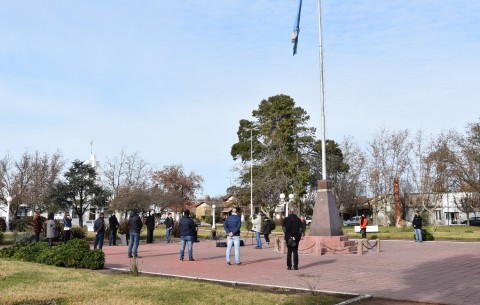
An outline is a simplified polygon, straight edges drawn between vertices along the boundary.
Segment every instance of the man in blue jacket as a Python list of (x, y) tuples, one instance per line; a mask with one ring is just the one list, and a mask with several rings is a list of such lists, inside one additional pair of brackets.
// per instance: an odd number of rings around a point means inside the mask
[(189, 244), (188, 245), (188, 249), (189, 261), (195, 261), (193, 257), (193, 239), (195, 228), (195, 224), (193, 220), (189, 217), (190, 213), (189, 210), (185, 210), (182, 217), (179, 222), (179, 226), (181, 242), (180, 256), (180, 260), (183, 261), (184, 257), (185, 243)]
[(224, 228), (227, 235), (227, 242), (226, 259), (227, 265), (230, 265), (230, 256), (231, 252), (232, 244), (234, 245), (235, 261), (237, 265), (241, 265), (240, 256), (240, 234), (241, 220), (237, 213), (237, 208), (232, 208), (232, 214), (225, 220), (224, 224)]

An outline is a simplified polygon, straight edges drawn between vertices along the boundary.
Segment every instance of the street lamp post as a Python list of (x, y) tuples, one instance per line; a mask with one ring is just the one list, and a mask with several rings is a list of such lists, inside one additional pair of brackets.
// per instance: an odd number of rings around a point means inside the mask
[(214, 204), (213, 203), (212, 208), (213, 219), (212, 222), (212, 230), (215, 230), (216, 229), (215, 216), (215, 211), (216, 205)]
[(6, 198), (7, 202), (7, 206), (6, 223), (6, 230), (8, 231), (10, 230), (9, 226), (10, 216), (10, 205), (12, 201), (12, 197), (10, 196), (9, 196)]
[(216, 231), (215, 214), (215, 210), (216, 206), (214, 203), (212, 206), (212, 217), (213, 215), (212, 222), (212, 238), (215, 239), (216, 239)]

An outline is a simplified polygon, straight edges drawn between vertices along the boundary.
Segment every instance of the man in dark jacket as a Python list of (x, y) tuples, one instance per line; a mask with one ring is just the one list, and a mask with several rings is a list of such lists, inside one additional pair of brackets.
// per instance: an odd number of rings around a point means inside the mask
[(185, 243), (189, 244), (188, 245), (188, 249), (189, 261), (195, 261), (193, 257), (193, 239), (195, 228), (195, 224), (193, 220), (189, 217), (190, 213), (189, 210), (185, 210), (182, 217), (179, 222), (179, 226), (181, 242), (180, 256), (180, 260), (183, 261), (184, 257)]
[(147, 243), (153, 243), (153, 234), (155, 226), (155, 216), (154, 211), (150, 211), (149, 214), (146, 219), (147, 235)]
[(100, 215), (98, 219), (94, 222), (94, 230), (96, 234), (95, 240), (94, 243), (94, 249), (96, 249), (98, 244), (99, 249), (101, 250), (103, 246), (104, 237), (105, 229), (104, 217), (104, 213), (100, 213)]
[(132, 211), (129, 218), (128, 222), (129, 232), (130, 237), (128, 251), (128, 257), (131, 258), (140, 258), (140, 256), (138, 256), (138, 249), (140, 234), (142, 227), (143, 226), (142, 221), (138, 214), (137, 215), (136, 211)]
[(227, 218), (224, 222), (224, 228), (227, 235), (227, 242), (226, 259), (227, 265), (230, 265), (230, 256), (232, 245), (233, 243), (235, 255), (235, 261), (237, 265), (241, 265), (240, 256), (240, 238), (241, 218), (237, 214), (237, 208), (233, 208), (231, 215), (227, 217)]
[(172, 213), (168, 213), (168, 215), (164, 222), (164, 223), (166, 227), (166, 239), (168, 243), (172, 243), (171, 238), (171, 233), (174, 225), (174, 221), (172, 215)]
[(422, 217), (416, 212), (413, 220), (412, 223), (415, 233), (415, 242), (420, 242), (420, 244), (423, 240), (422, 239)]
[(299, 218), (294, 214), (292, 210), (288, 216), (283, 221), (283, 230), (285, 234), (285, 240), (287, 244), (287, 269), (290, 270), (292, 269), (292, 253), (293, 255), (293, 269), (298, 271), (298, 248), (302, 235), (303, 227), (301, 222)]
[(112, 246), (116, 246), (117, 231), (119, 226), (119, 223), (117, 219), (115, 214), (112, 214), (109, 218), (109, 226), (110, 230), (109, 239), (109, 245)]

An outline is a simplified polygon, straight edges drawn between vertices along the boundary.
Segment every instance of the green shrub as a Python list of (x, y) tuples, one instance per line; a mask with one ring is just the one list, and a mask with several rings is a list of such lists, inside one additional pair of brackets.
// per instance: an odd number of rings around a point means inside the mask
[(103, 251), (99, 249), (94, 250), (90, 251), (83, 257), (82, 262), (82, 267), (94, 270), (101, 269), (104, 267), (105, 259), (105, 255)]
[(86, 240), (82, 239), (71, 239), (67, 244), (63, 244), (53, 247), (49, 247), (47, 243), (42, 242), (27, 244), (18, 244), (0, 250), (0, 257), (40, 263), (57, 266), (79, 268), (99, 269), (104, 267), (105, 259), (105, 254), (100, 250), (91, 250)]
[(33, 218), (32, 216), (28, 216), (28, 217), (21, 218), (19, 219), (15, 219), (11, 221), (12, 230), (15, 230), (21, 232), (32, 232), (33, 230)]
[(74, 239), (86, 239), (87, 235), (87, 231), (86, 227), (72, 227), (71, 230), (71, 238)]
[(0, 250), (0, 257), (3, 258), (12, 258), (18, 249), (24, 246), (25, 246), (25, 244), (17, 243), (12, 246), (8, 247), (6, 247)]
[(43, 243), (38, 243), (22, 244), (22, 246), (18, 248), (16, 252), (14, 253), (13, 258), (18, 260), (30, 262), (35, 262), (37, 258), (38, 255), (47, 248), (49, 247), (47, 243)]
[[(422, 241), (431, 241), (435, 240), (433, 234), (425, 229), (420, 230), (422, 231)], [(413, 239), (415, 239), (415, 233), (413, 236)]]
[(4, 235), (3, 231), (0, 230), (0, 244), (3, 244), (4, 242)]
[(123, 235), (121, 234), (129, 235), (128, 222), (129, 221), (125, 219), (121, 221), (120, 220), (118, 229), (117, 233)]

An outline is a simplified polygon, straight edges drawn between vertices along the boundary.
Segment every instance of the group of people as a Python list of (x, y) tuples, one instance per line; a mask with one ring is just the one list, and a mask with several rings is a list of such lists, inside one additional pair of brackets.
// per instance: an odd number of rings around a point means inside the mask
[[(45, 221), (46, 225), (46, 238), (49, 246), (53, 246), (53, 242), (59, 235), (59, 231), (55, 222), (53, 213), (48, 213), (47, 220)], [(34, 241), (39, 243), (40, 239), (40, 235), (42, 230), (43, 224), (43, 220), (39, 212), (35, 211), (33, 218), (33, 223), (32, 225), (34, 233)], [(66, 244), (71, 237), (72, 219), (69, 213), (67, 211), (64, 216), (63, 223), (63, 242)]]

